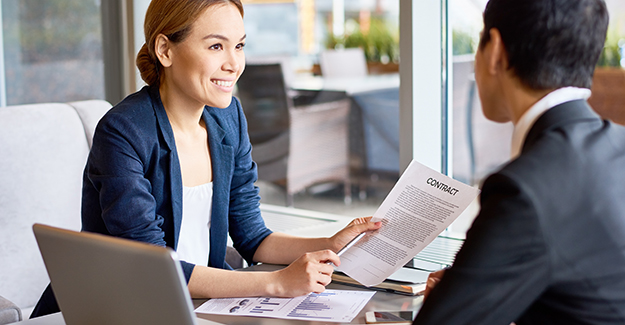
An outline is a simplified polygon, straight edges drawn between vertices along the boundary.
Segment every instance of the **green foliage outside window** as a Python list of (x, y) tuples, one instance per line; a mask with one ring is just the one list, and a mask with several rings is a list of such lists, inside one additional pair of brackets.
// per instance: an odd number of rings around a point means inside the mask
[(372, 62), (379, 62), (386, 63), (399, 61), (399, 34), (398, 30), (392, 30), (381, 18), (372, 18), (369, 30), (366, 34), (362, 33), (359, 28), (344, 37), (336, 37), (330, 34), (326, 43), (326, 48), (350, 48), (359, 47), (363, 49), (367, 61)]
[(622, 53), (624, 47), (625, 49), (625, 37), (618, 35), (614, 29), (609, 30), (604, 48), (600, 56), (597, 66), (604, 67), (621, 67)]
[(471, 34), (463, 31), (455, 30), (455, 28), (452, 32), (452, 37), (453, 55), (458, 55), (471, 54), (475, 53), (476, 46), (475, 41)]
[[(52, 1), (30, 0), (19, 0), (19, 26), (12, 26), (17, 32), (22, 51), (21, 50), (22, 61), (30, 63), (55, 61), (82, 58), (96, 59), (101, 56), (101, 34), (99, 1), (72, 0)], [(95, 17), (98, 19), (88, 19), (84, 17)]]

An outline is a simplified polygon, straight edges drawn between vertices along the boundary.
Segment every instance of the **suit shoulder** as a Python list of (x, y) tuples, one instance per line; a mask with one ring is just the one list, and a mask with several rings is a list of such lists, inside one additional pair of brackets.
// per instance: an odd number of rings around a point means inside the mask
[(153, 106), (153, 101), (146, 86), (141, 90), (128, 96), (109, 110), (102, 118), (101, 123), (111, 124), (124, 123), (130, 122), (136, 124), (150, 123), (156, 119)]

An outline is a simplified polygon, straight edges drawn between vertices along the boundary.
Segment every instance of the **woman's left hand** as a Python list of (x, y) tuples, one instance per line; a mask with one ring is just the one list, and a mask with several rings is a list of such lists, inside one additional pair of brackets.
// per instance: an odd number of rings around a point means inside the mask
[(353, 220), (344, 228), (338, 232), (330, 238), (331, 248), (334, 252), (338, 252), (342, 248), (350, 241), (361, 233), (367, 231), (371, 231), (379, 229), (381, 226), (381, 222), (374, 222), (376, 223), (370, 221), (372, 217), (363, 217), (357, 218)]

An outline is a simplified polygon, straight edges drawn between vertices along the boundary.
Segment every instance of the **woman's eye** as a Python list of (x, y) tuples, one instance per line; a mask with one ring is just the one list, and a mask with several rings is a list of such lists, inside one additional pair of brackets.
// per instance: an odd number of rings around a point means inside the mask
[(221, 50), (223, 48), (221, 44), (215, 44), (211, 46), (210, 45), (209, 49), (214, 50)]
[(243, 50), (246, 44), (244, 43), (239, 43), (238, 45), (237, 43), (236, 49), (241, 50)]

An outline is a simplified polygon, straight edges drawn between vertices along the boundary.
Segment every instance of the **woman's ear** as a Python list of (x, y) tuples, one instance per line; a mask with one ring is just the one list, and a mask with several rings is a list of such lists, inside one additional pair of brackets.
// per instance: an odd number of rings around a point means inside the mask
[(155, 44), (155, 54), (163, 67), (168, 67), (172, 65), (171, 58), (171, 43), (165, 35), (160, 34), (156, 37)]

